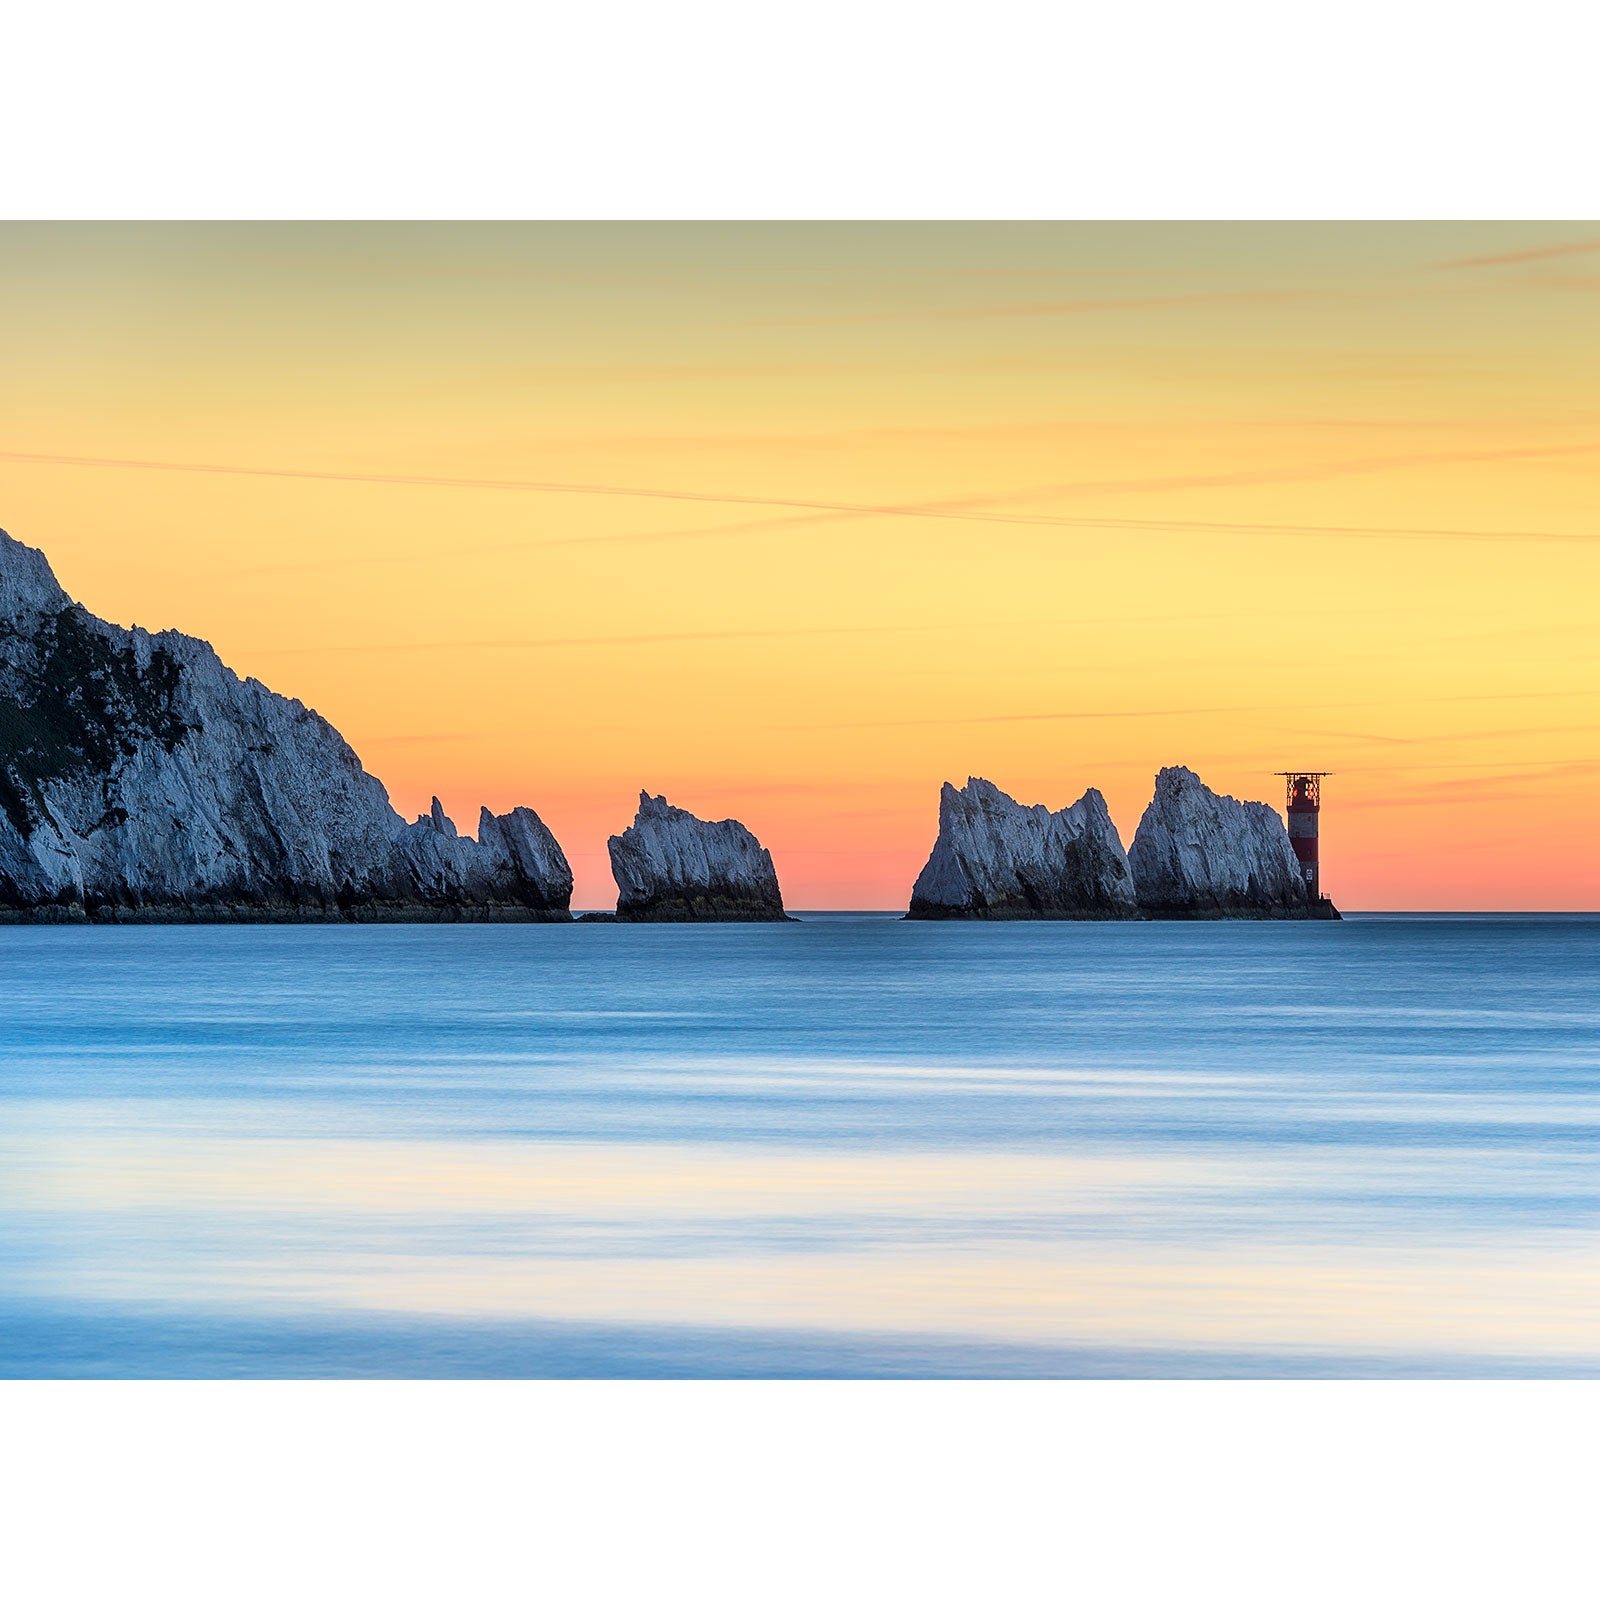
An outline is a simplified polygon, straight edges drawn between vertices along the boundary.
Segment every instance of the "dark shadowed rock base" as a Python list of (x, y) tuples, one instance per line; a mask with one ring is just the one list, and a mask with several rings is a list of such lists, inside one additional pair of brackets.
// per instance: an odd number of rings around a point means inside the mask
[(904, 920), (949, 921), (989, 920), (1096, 921), (1127, 921), (1135, 918), (1135, 912), (1125, 908), (1085, 908), (1062, 910), (1031, 905), (1025, 899), (1005, 900), (978, 907), (953, 907), (913, 897)]
[(391, 905), (365, 903), (348, 909), (306, 906), (103, 906), (91, 909), (79, 904), (22, 908), (0, 907), (0, 925), (81, 925), (88, 926), (202, 924), (313, 924), (566, 923), (574, 920), (570, 912), (513, 905), (430, 906), (400, 903)]
[(705, 921), (744, 922), (786, 922), (796, 920), (785, 912), (781, 904), (776, 907), (727, 894), (710, 893), (691, 897), (667, 897), (649, 904), (633, 905), (616, 913), (615, 920), (626, 922), (682, 922)]
[(1247, 901), (1230, 904), (1197, 905), (1193, 903), (1166, 904), (1156, 903), (1141, 906), (1139, 916), (1146, 920), (1344, 920), (1332, 901), (1324, 897), (1318, 901), (1286, 906), (1254, 903)]

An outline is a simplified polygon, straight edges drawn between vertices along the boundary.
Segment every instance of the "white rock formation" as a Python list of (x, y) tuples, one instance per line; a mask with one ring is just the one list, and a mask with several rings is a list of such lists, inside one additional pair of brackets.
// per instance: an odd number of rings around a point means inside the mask
[(495, 860), (494, 874), (497, 885), (515, 884), (522, 888), (518, 900), (531, 906), (542, 903), (551, 912), (568, 913), (573, 884), (571, 869), (556, 838), (533, 810), (519, 805), (504, 815), (492, 814), (487, 807), (480, 807), (478, 845)]
[(1120, 919), (1136, 915), (1133, 882), (1127, 857), (1102, 795), (1092, 787), (1074, 804), (1053, 813), (1045, 805), (1023, 806), (988, 781), (971, 777), (963, 789), (946, 782), (941, 790), (938, 838), (912, 890), (908, 919)]
[(523, 907), (533, 920), (567, 920), (573, 882), (570, 868), (554, 836), (533, 811), (521, 806), (500, 817), (481, 806), (478, 839), (463, 838), (435, 796), (430, 811), (404, 829), (395, 846), (404, 881), (415, 884), (417, 896), (427, 903)]
[(631, 826), (608, 841), (612, 870), (619, 889), (616, 917), (624, 921), (787, 921), (772, 857), (749, 830), (733, 819), (709, 823), (642, 791), (637, 815)]
[(42, 554), (0, 532), (0, 917), (130, 920), (259, 919), (567, 919), (572, 876), (556, 842), (531, 811), (491, 817), (482, 842), (460, 838), (440, 807), (408, 827), (337, 731), (313, 711), (227, 669), (207, 643), (180, 633), (122, 629), (91, 615), (62, 592)]
[(1141, 914), (1157, 918), (1283, 918), (1338, 917), (1329, 902), (1310, 902), (1282, 819), (1270, 805), (1214, 794), (1189, 768), (1168, 766), (1157, 774), (1154, 796), (1140, 822), (1128, 855)]

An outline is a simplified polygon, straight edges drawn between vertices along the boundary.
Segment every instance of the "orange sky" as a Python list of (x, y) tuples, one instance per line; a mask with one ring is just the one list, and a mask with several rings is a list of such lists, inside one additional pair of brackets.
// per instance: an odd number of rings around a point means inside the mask
[(1592, 908), (1600, 904), (1600, 658), (1592, 617), (1600, 584), (1600, 442), (1595, 384), (1600, 224), (7, 225), (0, 257), (0, 526), (46, 551), (68, 590), (102, 616), (209, 637), (230, 664), (329, 716), (410, 815), (435, 792), (470, 829), (479, 803), (534, 805), (569, 851), (583, 907), (613, 902), (604, 838), (628, 820), (641, 785), (710, 817), (739, 816), (770, 846), (792, 907), (900, 906), (933, 838), (939, 781), (984, 775), (1025, 801), (1063, 805), (1095, 783), (1130, 840), (1157, 765), (1183, 761), (1223, 791), (1281, 802), (1277, 767), (1326, 766), (1323, 885), (1347, 908)]

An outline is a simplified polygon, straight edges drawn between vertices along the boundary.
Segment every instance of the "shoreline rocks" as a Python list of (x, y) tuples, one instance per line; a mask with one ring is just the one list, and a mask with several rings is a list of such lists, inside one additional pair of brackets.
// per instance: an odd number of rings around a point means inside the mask
[(0, 921), (341, 921), (570, 920), (571, 872), (553, 836), (526, 807), (490, 820), (488, 839), (462, 839), (440, 806), (408, 826), (338, 731), (305, 705), (231, 672), (206, 642), (180, 633), (124, 629), (92, 615), (63, 592), (43, 555), (0, 532)]
[(749, 830), (735, 820), (708, 822), (668, 803), (664, 797), (641, 792), (636, 820), (622, 833), (607, 840), (612, 869), (619, 891), (615, 920), (635, 922), (741, 921), (793, 921), (785, 912), (772, 857)]
[(1135, 917), (1137, 909), (1129, 862), (1102, 795), (1092, 787), (1076, 803), (1052, 813), (1045, 805), (1023, 806), (988, 781), (971, 777), (961, 790), (946, 782), (941, 789), (938, 837), (932, 851), (913, 888), (907, 920), (991, 919), (1114, 920)]
[(1341, 919), (1331, 900), (1309, 898), (1283, 820), (1271, 806), (1216, 794), (1186, 767), (1168, 767), (1159, 772), (1152, 800), (1126, 853), (1102, 795), (1092, 787), (1073, 805), (1053, 813), (1044, 805), (1023, 806), (988, 781), (971, 777), (960, 790), (948, 782), (942, 786), (938, 836), (927, 863), (914, 884), (906, 920), (1078, 920)]

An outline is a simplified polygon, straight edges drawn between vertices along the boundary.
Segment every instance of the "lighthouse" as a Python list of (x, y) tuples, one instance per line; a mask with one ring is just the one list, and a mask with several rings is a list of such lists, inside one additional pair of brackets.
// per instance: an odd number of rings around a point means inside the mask
[(1290, 772), (1277, 773), (1287, 779), (1287, 830), (1309, 898), (1313, 903), (1320, 899), (1318, 840), (1320, 805), (1320, 778), (1331, 774), (1324, 772)]

